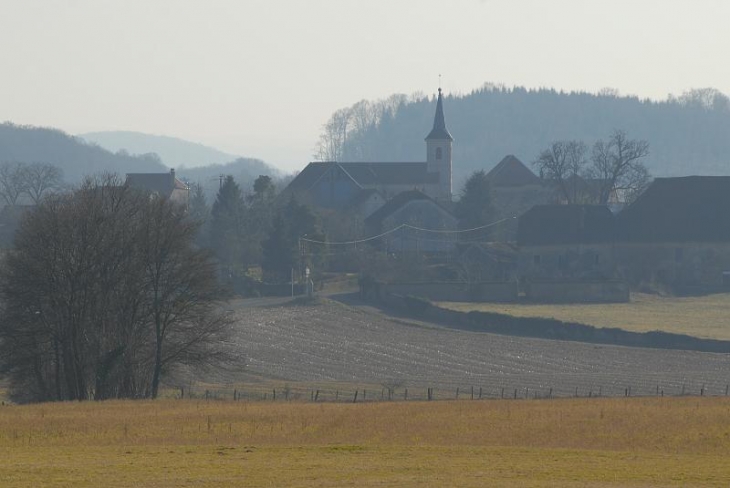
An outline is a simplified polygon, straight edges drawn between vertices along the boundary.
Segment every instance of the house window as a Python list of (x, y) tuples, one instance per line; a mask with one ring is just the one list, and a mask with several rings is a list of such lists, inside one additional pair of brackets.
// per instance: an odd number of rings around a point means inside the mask
[(443, 156), (441, 147), (437, 147), (435, 150), (435, 159), (437, 160), (441, 160)]
[(675, 248), (675, 262), (681, 262), (683, 259), (683, 248)]
[(533, 262), (535, 265), (539, 265), (541, 262), (541, 256), (539, 255), (534, 255), (533, 258)]

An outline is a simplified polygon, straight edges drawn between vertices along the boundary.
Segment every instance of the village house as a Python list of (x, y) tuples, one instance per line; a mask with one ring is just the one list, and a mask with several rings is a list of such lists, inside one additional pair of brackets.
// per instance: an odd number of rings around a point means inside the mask
[(517, 239), (519, 250), (519, 268), (521, 278), (533, 281), (537, 280), (576, 279), (608, 279), (614, 277), (616, 270), (614, 254), (614, 242), (616, 231), (615, 217), (606, 206), (590, 205), (538, 205), (519, 217)]
[(400, 193), (385, 204), (364, 220), (366, 235), (375, 236), (391, 230), (396, 230), (379, 239), (383, 250), (390, 252), (445, 253), (454, 251), (457, 243), (456, 231), (458, 227), (458, 221), (451, 213), (435, 200), (419, 190), (413, 190)]
[(687, 292), (717, 289), (730, 285), (730, 183), (730, 176), (689, 176), (672, 178), (657, 178), (639, 198), (617, 216), (617, 260), (620, 264), (622, 273), (633, 283), (654, 283), (667, 285), (679, 292)]
[(730, 200), (730, 176), (690, 176), (670, 178), (657, 178), (637, 200), (615, 216), (606, 206), (579, 205), (544, 205), (534, 207), (519, 218), (517, 240), (519, 251), (519, 274), (525, 282), (547, 281), (600, 280), (622, 279), (635, 287), (670, 290), (677, 293), (717, 291), (730, 286)]
[(168, 173), (127, 173), (126, 178), (125, 185), (152, 193), (168, 199), (174, 202), (187, 206), (189, 202), (189, 188), (185, 183), (176, 177), (174, 168)]

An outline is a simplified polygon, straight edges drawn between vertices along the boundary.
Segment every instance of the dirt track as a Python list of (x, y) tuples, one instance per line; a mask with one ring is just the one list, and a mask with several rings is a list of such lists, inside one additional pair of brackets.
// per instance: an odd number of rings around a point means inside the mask
[(271, 377), (304, 382), (341, 381), (356, 383), (396, 383), (406, 387), (447, 389), (483, 387), (486, 396), (499, 396), (503, 391), (545, 395), (552, 389), (553, 396), (565, 396), (594, 394), (620, 396), (630, 387), (631, 395), (655, 395), (658, 389), (667, 395), (698, 394), (704, 389), (705, 395), (724, 395), (730, 379), (730, 356), (719, 354), (609, 346), (513, 337), (453, 330), (390, 318), (378, 313), (328, 301), (316, 306), (266, 306), (241, 304), (234, 309), (238, 320), (236, 339), (237, 347), (246, 358), (249, 371)]

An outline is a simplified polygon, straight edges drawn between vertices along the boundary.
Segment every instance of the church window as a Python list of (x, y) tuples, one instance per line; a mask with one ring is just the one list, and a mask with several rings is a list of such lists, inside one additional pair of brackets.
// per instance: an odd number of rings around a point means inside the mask
[(437, 147), (435, 150), (435, 159), (437, 160), (441, 160), (443, 156), (442, 153), (442, 149), (441, 147)]

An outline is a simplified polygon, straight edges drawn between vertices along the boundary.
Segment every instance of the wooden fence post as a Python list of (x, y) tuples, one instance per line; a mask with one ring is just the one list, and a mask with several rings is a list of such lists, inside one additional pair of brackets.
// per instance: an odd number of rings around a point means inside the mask
[(353, 403), (356, 403), (357, 401), (358, 394), (358, 390), (356, 390), (353, 400)]

